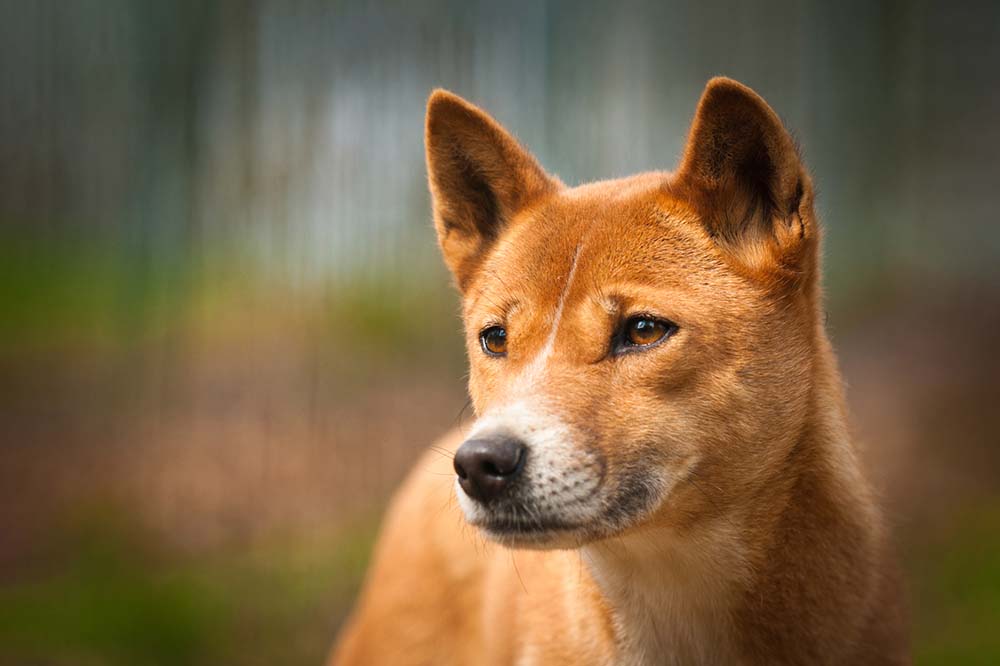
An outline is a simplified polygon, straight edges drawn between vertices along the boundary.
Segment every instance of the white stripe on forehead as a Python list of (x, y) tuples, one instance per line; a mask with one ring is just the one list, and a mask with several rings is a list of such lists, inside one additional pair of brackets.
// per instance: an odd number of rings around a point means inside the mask
[(532, 384), (542, 375), (549, 358), (552, 354), (557, 336), (566, 299), (572, 287), (582, 246), (582, 242), (576, 246), (571, 262), (566, 282), (559, 297), (553, 318), (552, 326), (544, 345), (535, 358), (525, 368), (515, 382), (518, 387)]
[(582, 243), (576, 246), (571, 262), (566, 282), (560, 295), (554, 315), (553, 320), (552, 328), (544, 346), (539, 355), (543, 361), (551, 354), (558, 331), (567, 296), (572, 286), (576, 272), (578, 260), (582, 246)]

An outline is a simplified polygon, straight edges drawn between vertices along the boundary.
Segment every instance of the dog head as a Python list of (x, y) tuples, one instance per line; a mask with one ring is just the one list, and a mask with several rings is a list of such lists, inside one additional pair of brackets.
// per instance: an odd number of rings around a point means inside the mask
[(455, 456), (456, 492), (467, 519), (492, 538), (515, 547), (570, 547), (656, 524), (683, 525), (751, 496), (779, 472), (808, 422), (815, 350), (823, 343), (818, 306), (816, 230), (810, 181), (791, 138), (769, 106), (750, 89), (725, 78), (710, 81), (698, 106), (681, 163), (674, 173), (652, 173), (569, 188), (551, 175), (495, 121), (478, 108), (443, 90), (432, 94), (427, 111), (426, 140), (428, 170), (440, 247), (461, 293), (470, 367), (469, 388), (478, 419)]

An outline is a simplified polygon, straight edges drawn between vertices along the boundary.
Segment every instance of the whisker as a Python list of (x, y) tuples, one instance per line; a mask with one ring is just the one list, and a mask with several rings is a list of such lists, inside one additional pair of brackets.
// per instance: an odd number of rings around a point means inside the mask
[(527, 595), (527, 589), (525, 585), (522, 577), (516, 563), (515, 554), (515, 550), (510, 550), (511, 561), (517, 577), (522, 588)]

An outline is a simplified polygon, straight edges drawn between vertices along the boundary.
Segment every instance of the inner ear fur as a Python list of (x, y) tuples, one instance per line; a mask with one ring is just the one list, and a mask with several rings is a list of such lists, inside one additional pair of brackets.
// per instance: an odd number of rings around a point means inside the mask
[(460, 289), (465, 289), (478, 263), (515, 214), (539, 198), (559, 187), (558, 181), (547, 175), (530, 153), (526, 150), (490, 116), (472, 104), (446, 90), (434, 90), (428, 101), (425, 140), (429, 184), (433, 200), (434, 218), (439, 243), (446, 263), (453, 274)]
[(676, 180), (695, 209), (709, 234), (753, 271), (799, 275), (810, 270), (816, 232), (812, 204), (813, 192), (810, 178), (801, 162), (795, 143), (776, 114), (761, 97), (749, 88), (733, 80), (719, 77), (709, 81), (698, 106)]

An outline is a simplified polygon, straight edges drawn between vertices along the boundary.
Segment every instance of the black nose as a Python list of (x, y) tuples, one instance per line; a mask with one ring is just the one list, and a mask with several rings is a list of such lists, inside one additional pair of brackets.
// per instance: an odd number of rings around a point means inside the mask
[(504, 436), (497, 436), (467, 440), (459, 447), (454, 457), (454, 467), (459, 479), (460, 485), (469, 496), (481, 502), (488, 502), (500, 494), (505, 488), (510, 486), (523, 467), (527, 452), (525, 445), (517, 439)]

